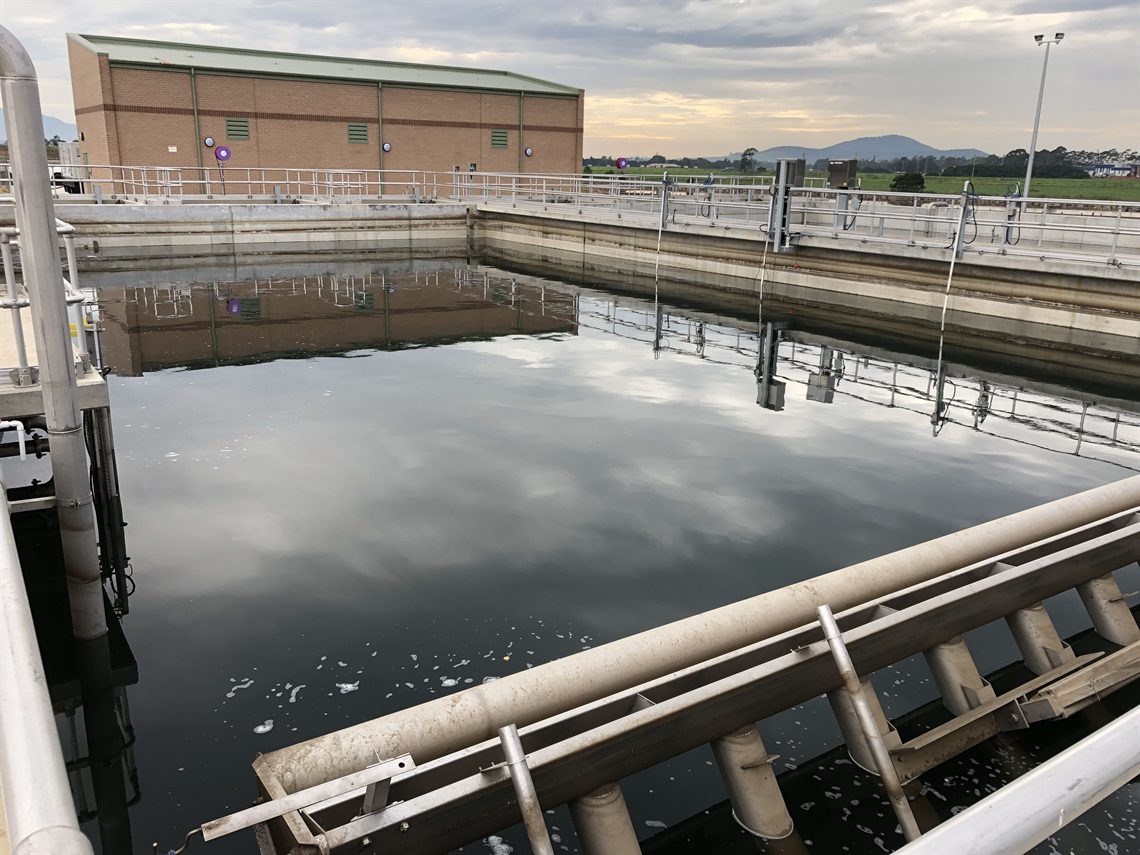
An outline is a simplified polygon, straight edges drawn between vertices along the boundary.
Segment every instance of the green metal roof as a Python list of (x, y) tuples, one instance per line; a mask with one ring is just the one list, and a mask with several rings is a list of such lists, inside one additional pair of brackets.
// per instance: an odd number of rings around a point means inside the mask
[(432, 87), (465, 88), (545, 95), (578, 96), (577, 88), (509, 72), (501, 71), (383, 61), (361, 58), (331, 57), (135, 39), (105, 36), (69, 33), (68, 38), (96, 53), (107, 55), (110, 62), (137, 65), (170, 66), (259, 75), (282, 75)]

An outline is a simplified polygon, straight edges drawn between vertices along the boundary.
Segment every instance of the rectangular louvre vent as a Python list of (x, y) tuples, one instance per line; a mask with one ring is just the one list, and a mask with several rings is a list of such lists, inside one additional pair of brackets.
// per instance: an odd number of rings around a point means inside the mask
[(508, 130), (504, 129), (493, 129), (490, 131), (491, 137), (491, 148), (508, 148)]
[(368, 142), (369, 136), (367, 123), (359, 123), (351, 122), (347, 124), (348, 132), (348, 142), (354, 144), (364, 144)]
[(226, 117), (225, 122), (227, 140), (250, 140), (250, 135), (249, 118), (234, 118)]

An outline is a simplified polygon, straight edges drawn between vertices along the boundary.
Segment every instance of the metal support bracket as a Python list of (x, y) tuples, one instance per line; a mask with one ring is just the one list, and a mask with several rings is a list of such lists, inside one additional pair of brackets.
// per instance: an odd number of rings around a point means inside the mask
[(322, 802), (365, 788), (366, 795), (370, 787), (380, 782), (385, 783), (385, 799), (388, 785), (394, 776), (413, 770), (416, 766), (410, 754), (406, 754), (372, 765), (363, 770), (280, 798), (267, 801), (247, 809), (207, 823), (201, 826), (203, 839), (207, 841), (249, 828), (291, 812), (300, 811)]
[(1029, 720), (1024, 709), (1027, 698), (1040, 689), (1076, 671), (1101, 656), (1099, 652), (1079, 657), (975, 708), (889, 751), (892, 760), (902, 782), (906, 783), (917, 778), (928, 770), (1003, 731), (1028, 728)]

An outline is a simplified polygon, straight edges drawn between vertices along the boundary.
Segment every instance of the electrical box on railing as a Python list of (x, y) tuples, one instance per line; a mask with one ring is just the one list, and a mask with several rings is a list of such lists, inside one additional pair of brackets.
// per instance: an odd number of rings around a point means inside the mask
[(798, 159), (792, 158), (782, 158), (777, 161), (775, 177), (776, 182), (779, 182), (781, 165), (786, 164), (786, 184), (790, 187), (803, 187), (805, 182), (806, 166), (806, 162), (803, 158)]
[(857, 186), (857, 177), (858, 159), (851, 159), (829, 160), (828, 169), (828, 187), (835, 189), (851, 189)]

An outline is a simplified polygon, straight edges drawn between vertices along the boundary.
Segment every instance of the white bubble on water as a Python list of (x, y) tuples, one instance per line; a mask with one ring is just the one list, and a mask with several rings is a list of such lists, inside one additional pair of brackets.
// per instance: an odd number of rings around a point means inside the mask
[(336, 687), (339, 689), (341, 694), (345, 694), (356, 691), (358, 690), (360, 681), (356, 681), (355, 683), (335, 683)]
[(442, 679), (441, 686), (448, 688), (458, 685), (459, 680), (452, 678), (446, 677)]
[(498, 680), (499, 678), (495, 676), (487, 676), (482, 679), (482, 684), (487, 684)]
[(269, 732), (273, 729), (274, 723), (272, 719), (267, 719), (264, 723), (253, 728), (254, 733), (259, 734), (264, 734)]
[(235, 684), (230, 691), (226, 693), (226, 697), (231, 698), (235, 697), (235, 692), (242, 689), (247, 689), (255, 682), (249, 678), (245, 678), (244, 682), (240, 684)]
[(491, 835), (483, 841), (491, 851), (492, 855), (512, 855), (514, 848), (509, 845), (500, 837), (496, 835)]
[(292, 689), (289, 700), (290, 703), (295, 703), (300, 690), (307, 686), (304, 684), (300, 684)]

